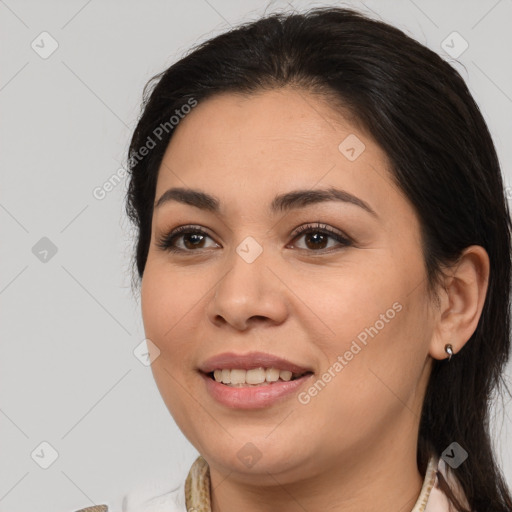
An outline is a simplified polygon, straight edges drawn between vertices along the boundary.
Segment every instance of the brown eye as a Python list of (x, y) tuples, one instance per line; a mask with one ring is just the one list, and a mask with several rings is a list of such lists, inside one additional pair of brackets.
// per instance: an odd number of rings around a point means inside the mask
[(334, 231), (325, 225), (304, 225), (294, 234), (294, 240), (304, 237), (306, 246), (305, 250), (309, 250), (315, 252), (319, 252), (325, 250), (328, 243), (329, 239), (334, 239), (340, 246), (348, 246), (352, 245), (352, 241), (347, 237)]
[[(193, 252), (199, 249), (205, 249), (205, 240), (211, 237), (202, 230), (191, 226), (181, 226), (160, 238), (156, 245), (161, 249), (173, 252)], [(178, 247), (175, 242), (181, 238), (183, 241), (183, 247)]]

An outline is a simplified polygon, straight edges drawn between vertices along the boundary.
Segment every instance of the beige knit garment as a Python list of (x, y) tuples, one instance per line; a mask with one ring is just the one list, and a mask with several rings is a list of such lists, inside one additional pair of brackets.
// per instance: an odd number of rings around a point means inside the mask
[[(185, 482), (185, 490), (186, 508), (188, 512), (211, 512), (210, 486), (209, 467), (206, 461), (202, 456), (198, 456), (191, 467)], [(436, 479), (436, 461), (432, 457), (429, 462), (421, 491), (419, 496), (411, 512), (424, 512), (426, 507), (429, 496)]]
[(108, 512), (108, 506), (106, 505), (96, 505), (94, 506), (85, 508), (78, 511), (76, 512)]

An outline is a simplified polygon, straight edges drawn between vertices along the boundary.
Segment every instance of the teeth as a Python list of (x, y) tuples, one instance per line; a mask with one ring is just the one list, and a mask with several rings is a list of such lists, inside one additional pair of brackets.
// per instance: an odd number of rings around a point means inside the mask
[(245, 370), (241, 370), (233, 369), (235, 370), (231, 370), (230, 381), (231, 384), (242, 384), (246, 382), (246, 372)]
[(266, 370), (263, 368), (257, 368), (255, 369), (247, 370), (245, 376), (245, 382), (248, 384), (260, 384), (266, 381)]
[(286, 371), (282, 370), (284, 371), (280, 371), (280, 378), (285, 381), (287, 381), (291, 380), (292, 374), (292, 372), (290, 371)]
[(274, 382), (278, 380), (280, 376), (280, 371), (274, 368), (270, 368), (266, 370), (266, 381), (269, 382)]
[(251, 370), (235, 369), (218, 369), (214, 371), (214, 378), (217, 382), (221, 382), (225, 384), (237, 386), (242, 385), (265, 385), (269, 383), (275, 382), (280, 379), (284, 381), (290, 381), (293, 375), (291, 371), (281, 370), (274, 368), (267, 368), (260, 367)]

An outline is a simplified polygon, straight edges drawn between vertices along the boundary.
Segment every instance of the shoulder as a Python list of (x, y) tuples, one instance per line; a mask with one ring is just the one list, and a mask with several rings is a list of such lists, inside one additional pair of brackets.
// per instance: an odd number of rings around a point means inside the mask
[(153, 482), (140, 486), (136, 489), (123, 495), (121, 503), (116, 504), (108, 503), (85, 508), (73, 512), (187, 512), (185, 502), (185, 481), (183, 478), (180, 484), (170, 489), (164, 489), (162, 483), (158, 484)]
[(108, 506), (106, 505), (95, 505), (95, 506), (84, 508), (81, 509), (74, 512), (108, 512)]

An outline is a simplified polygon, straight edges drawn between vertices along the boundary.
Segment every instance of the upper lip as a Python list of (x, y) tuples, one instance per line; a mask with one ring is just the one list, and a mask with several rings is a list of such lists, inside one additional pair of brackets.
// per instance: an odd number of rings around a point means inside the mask
[(266, 368), (276, 368), (280, 370), (287, 370), (297, 374), (301, 374), (314, 371), (310, 368), (291, 362), (281, 357), (267, 353), (259, 352), (252, 352), (244, 354), (238, 354), (230, 352), (225, 352), (212, 357), (200, 364), (199, 370), (204, 373), (209, 373), (217, 369), (243, 369), (248, 370), (261, 367)]

